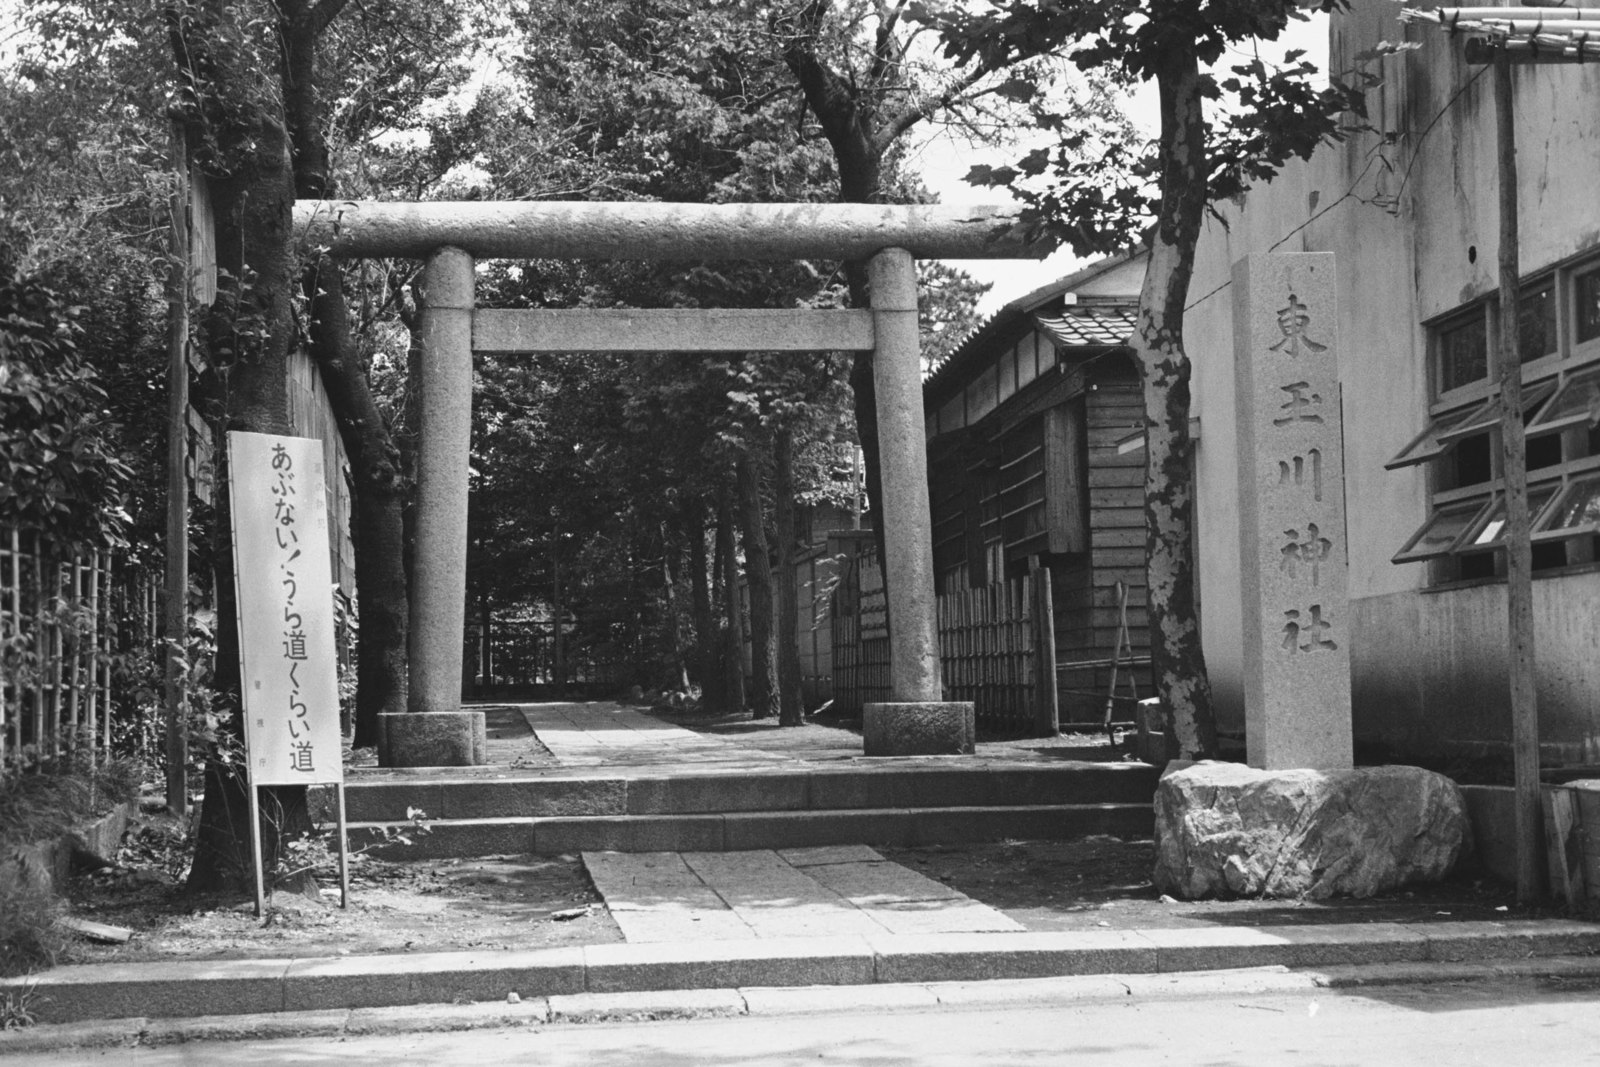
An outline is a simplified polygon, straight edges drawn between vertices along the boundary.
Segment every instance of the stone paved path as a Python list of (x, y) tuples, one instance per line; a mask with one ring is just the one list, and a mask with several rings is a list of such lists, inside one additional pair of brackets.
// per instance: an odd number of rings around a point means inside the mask
[(1000, 912), (883, 857), (868, 846), (852, 845), (817, 848), (707, 853), (644, 853), (584, 852), (583, 859), (612, 916), (629, 942), (672, 942), (814, 936), (1019, 931), (1025, 928)]
[(531, 704), (519, 706), (530, 727), (562, 766), (607, 766), (668, 763), (791, 762), (793, 757), (735, 744), (671, 724), (632, 708), (610, 704)]

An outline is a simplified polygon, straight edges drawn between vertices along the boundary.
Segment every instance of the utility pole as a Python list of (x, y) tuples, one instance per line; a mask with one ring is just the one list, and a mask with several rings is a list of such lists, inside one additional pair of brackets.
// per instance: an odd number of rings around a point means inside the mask
[(1508, 615), (1508, 657), (1512, 726), (1518, 901), (1528, 904), (1543, 896), (1543, 850), (1539, 771), (1539, 731), (1537, 707), (1535, 638), (1532, 603), (1530, 522), (1523, 415), (1519, 326), (1518, 179), (1514, 131), (1513, 92), (1510, 56), (1504, 48), (1496, 49), (1493, 56), (1495, 114), (1497, 134), (1499, 202), (1499, 271), (1497, 350), (1500, 393), (1501, 454), (1505, 495)]

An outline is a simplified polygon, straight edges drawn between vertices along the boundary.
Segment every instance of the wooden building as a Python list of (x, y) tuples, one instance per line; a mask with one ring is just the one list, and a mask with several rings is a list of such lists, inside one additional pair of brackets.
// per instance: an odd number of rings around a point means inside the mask
[(935, 567), (940, 595), (1017, 579), (1039, 567), (1050, 571), (1061, 718), (1063, 722), (1103, 721), (1117, 661), (1115, 720), (1132, 719), (1131, 699), (1151, 696), (1145, 605), (1142, 402), (1138, 372), (1127, 349), (1144, 269), (1143, 252), (1108, 259), (1009, 303), (988, 320), (937, 368), (924, 384)]

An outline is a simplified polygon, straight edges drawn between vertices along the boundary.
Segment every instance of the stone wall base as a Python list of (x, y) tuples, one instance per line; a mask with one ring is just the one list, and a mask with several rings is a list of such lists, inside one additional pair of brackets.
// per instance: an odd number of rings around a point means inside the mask
[(969, 755), (975, 753), (975, 710), (972, 702), (907, 702), (903, 703), (866, 703), (863, 710), (863, 732), (865, 756), (944, 755)]
[(487, 763), (485, 716), (483, 712), (462, 710), (453, 712), (403, 713), (387, 713), (379, 715), (379, 747), (380, 765), (386, 767), (481, 766)]

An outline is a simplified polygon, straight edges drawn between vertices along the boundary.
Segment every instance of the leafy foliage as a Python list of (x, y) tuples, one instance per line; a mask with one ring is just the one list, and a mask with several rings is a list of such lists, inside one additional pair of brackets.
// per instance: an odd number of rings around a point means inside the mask
[(77, 327), (73, 313), (54, 292), (32, 282), (0, 276), (0, 526), (36, 531), (52, 544), (68, 550), (118, 547), (123, 544), (128, 517), (120, 504), (132, 474), (121, 451), (95, 369), (84, 360), (76, 344)]
[[(1272, 0), (1217, 5), (1194, 0), (1162, 0), (1153, 4), (1124, 0), (1100, 0), (1041, 8), (1018, 0), (1002, 0), (976, 12), (917, 8), (917, 16), (940, 29), (947, 55), (959, 62), (1004, 62), (1043, 53), (1061, 54), (1084, 71), (1097, 71), (1120, 87), (1157, 79), (1183, 54), (1208, 67), (1242, 47), (1251, 57), (1229, 65), (1221, 76), (1203, 71), (1197, 84), (1211, 124), (1197, 162), (1207, 204), (1240, 196), (1252, 185), (1273, 178), (1291, 158), (1307, 159), (1319, 144), (1343, 138), (1350, 122), (1366, 119), (1365, 93), (1378, 79), (1366, 71), (1354, 71), (1319, 87), (1319, 70), (1298, 52), (1287, 53), (1284, 64), (1268, 64), (1253, 50), (1253, 41), (1276, 41), (1292, 21), (1347, 8), (1347, 0), (1323, 0), (1311, 6)], [(1164, 159), (1160, 141), (1138, 144), (1127, 121), (1102, 99), (1069, 113), (1036, 96), (1029, 101), (1033, 124), (1053, 137), (1048, 147), (1034, 148), (1013, 165), (974, 167), (967, 179), (975, 184), (1011, 190), (1024, 204), (1023, 224), (1039, 239), (1070, 246), (1080, 255), (1106, 254), (1138, 243), (1161, 203)], [(1163, 100), (1163, 117), (1171, 116), (1172, 100)]]

